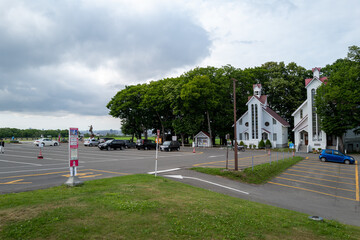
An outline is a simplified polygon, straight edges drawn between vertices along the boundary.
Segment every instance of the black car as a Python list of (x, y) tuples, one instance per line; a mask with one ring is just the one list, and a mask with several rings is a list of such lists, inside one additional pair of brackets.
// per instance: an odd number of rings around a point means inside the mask
[(104, 143), (109, 140), (113, 140), (115, 138), (100, 138), (99, 143)]
[(166, 141), (160, 146), (160, 150), (163, 151), (170, 151), (175, 150), (179, 151), (180, 149), (180, 143), (177, 141)]
[(156, 149), (156, 144), (154, 140), (142, 139), (138, 139), (136, 144), (136, 148), (139, 150), (142, 149), (146, 150), (151, 149)]
[(125, 148), (126, 147), (125, 142), (124, 140), (120, 140), (112, 139), (114, 140), (109, 140), (104, 143), (99, 144), (98, 147), (101, 150), (107, 149), (108, 150), (115, 149), (113, 150), (119, 149), (121, 150)]
[(135, 148), (136, 147), (136, 143), (129, 140), (125, 140), (124, 139), (126, 148)]

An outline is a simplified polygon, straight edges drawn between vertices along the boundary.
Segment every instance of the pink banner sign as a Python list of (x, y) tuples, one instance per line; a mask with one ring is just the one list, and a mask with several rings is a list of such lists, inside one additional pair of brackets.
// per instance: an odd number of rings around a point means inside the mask
[(77, 167), (78, 165), (78, 158), (79, 160), (78, 153), (78, 128), (70, 128), (69, 131), (69, 166), (72, 167)]

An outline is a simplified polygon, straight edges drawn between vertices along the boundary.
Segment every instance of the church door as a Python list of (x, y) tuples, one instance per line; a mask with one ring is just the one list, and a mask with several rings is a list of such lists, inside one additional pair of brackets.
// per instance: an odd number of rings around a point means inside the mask
[(306, 132), (304, 132), (304, 139), (305, 145), (308, 145), (308, 133)]

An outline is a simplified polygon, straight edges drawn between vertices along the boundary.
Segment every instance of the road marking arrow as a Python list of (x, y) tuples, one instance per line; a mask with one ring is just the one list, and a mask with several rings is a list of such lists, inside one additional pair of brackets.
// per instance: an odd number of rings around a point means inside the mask
[(222, 185), (216, 183), (201, 179), (193, 177), (188, 177), (180, 175), (164, 175), (162, 176), (167, 177), (179, 179), (184, 179), (184, 178), (196, 180), (200, 181), (217, 186), (228, 189), (234, 191), (244, 194), (250, 195), (248, 194), (250, 193), (243, 191), (233, 188)]

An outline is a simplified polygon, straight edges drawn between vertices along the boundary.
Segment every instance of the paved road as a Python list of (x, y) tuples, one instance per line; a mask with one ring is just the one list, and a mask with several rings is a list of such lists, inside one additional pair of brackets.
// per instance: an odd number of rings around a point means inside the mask
[[(226, 149), (198, 149), (194, 154), (191, 148), (183, 148), (178, 152), (160, 152), (158, 159), (158, 169), (166, 171), (158, 174), (185, 183), (233, 196), (268, 204), (340, 221), (346, 223), (360, 226), (359, 177), (358, 165), (347, 165), (327, 162), (323, 163), (318, 160), (317, 155), (311, 154), (304, 155), (305, 159), (268, 183), (261, 186), (244, 184), (218, 177), (202, 174), (187, 169), (193, 166), (212, 167), (226, 167)], [(6, 147), (5, 154), (0, 154), (0, 193), (16, 192), (56, 186), (65, 182), (68, 177), (68, 156), (67, 145), (55, 147), (47, 147), (43, 149), (44, 160), (37, 159), (38, 149), (30, 144), (11, 144)], [(111, 151), (101, 151), (94, 147), (85, 147), (81, 146), (79, 150), (80, 157), (79, 178), (84, 181), (93, 179), (139, 173), (145, 173), (154, 171), (155, 163), (155, 151), (148, 151), (131, 149)], [(271, 161), (273, 165), (290, 155), (275, 152), (270, 155), (264, 151), (247, 151), (239, 153), (239, 167), (244, 168), (256, 164)], [(229, 150), (229, 168), (233, 168), (233, 152)], [(173, 172), (168, 169), (179, 169)], [(359, 162), (360, 158), (357, 154), (356, 158)]]

